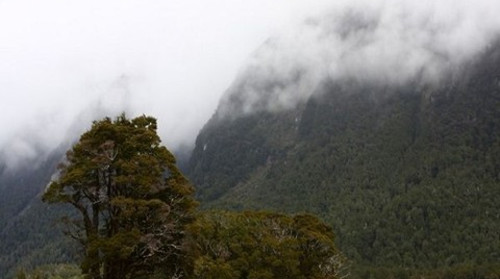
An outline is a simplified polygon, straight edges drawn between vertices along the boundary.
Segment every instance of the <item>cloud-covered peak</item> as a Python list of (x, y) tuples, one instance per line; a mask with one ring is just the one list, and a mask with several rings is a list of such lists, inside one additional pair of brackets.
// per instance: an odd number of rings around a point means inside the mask
[(320, 83), (326, 81), (353, 80), (357, 82), (393, 85), (400, 85), (410, 82), (436, 83), (444, 76), (457, 70), (484, 50), (496, 39), (500, 30), (500, 19), (493, 11), (498, 10), (500, 5), (493, 1), (445, 1), (360, 1), (340, 2), (316, 17), (311, 17), (289, 31), (271, 39), (254, 53), (245, 69), (241, 73), (226, 94), (219, 108), (219, 115), (247, 113), (262, 110), (275, 110), (290, 108), (309, 97)]

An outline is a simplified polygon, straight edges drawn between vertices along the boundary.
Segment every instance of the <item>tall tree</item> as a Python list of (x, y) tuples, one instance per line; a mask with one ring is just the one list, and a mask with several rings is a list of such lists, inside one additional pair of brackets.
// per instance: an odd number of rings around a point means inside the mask
[(82, 244), (85, 252), (82, 263), (82, 272), (92, 279), (133, 278), (149, 277), (157, 271), (174, 278), (182, 278), (186, 272), (187, 263), (184, 245), (185, 226), (193, 221), (193, 213), (196, 203), (192, 195), (194, 190), (176, 166), (174, 156), (163, 146), (157, 132), (156, 118), (143, 116), (129, 120), (122, 114), (114, 121), (109, 118), (94, 122), (90, 130), (84, 133), (80, 139), (66, 155), (66, 161), (59, 166), (59, 177), (50, 184), (43, 196), (44, 202), (71, 204), (77, 211), (76, 218), (68, 217), (66, 220), (69, 225), (67, 233)]

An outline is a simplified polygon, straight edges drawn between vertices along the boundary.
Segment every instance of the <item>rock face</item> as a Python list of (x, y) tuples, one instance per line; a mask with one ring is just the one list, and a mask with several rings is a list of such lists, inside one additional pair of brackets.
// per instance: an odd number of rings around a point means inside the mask
[[(240, 209), (251, 208), (282, 210), (288, 212), (311, 212), (319, 215), (335, 228), (339, 245), (348, 257), (360, 263), (382, 266), (424, 267), (429, 268), (468, 262), (478, 263), (499, 261), (500, 202), (500, 44), (493, 45), (437, 82), (426, 83), (416, 79), (405, 84), (389, 85), (379, 82), (360, 82), (353, 79), (325, 80), (312, 91), (310, 97), (291, 108), (228, 114), (242, 108), (241, 100), (245, 98), (244, 86), (236, 84), (223, 101), (216, 113), (199, 134), (189, 165), (188, 175), (197, 188), (198, 197), (205, 207)], [(270, 82), (259, 90), (273, 90), (277, 83)]]

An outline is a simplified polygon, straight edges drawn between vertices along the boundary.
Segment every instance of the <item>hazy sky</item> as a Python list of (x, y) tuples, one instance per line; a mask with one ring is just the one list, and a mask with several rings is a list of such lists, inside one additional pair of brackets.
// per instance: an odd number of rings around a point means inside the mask
[(307, 0), (184, 0), (180, 1), (168, 0), (0, 0), (0, 127), (0, 155), (14, 164), (19, 160), (39, 156), (40, 150), (47, 150), (87, 128), (93, 118), (126, 110), (132, 114), (149, 114), (158, 118), (160, 133), (167, 145), (174, 148), (180, 144), (193, 142), (198, 131), (214, 111), (219, 98), (227, 88), (251, 53), (269, 37), (282, 31), (305, 16), (320, 11), (327, 1), (319, 1), (314, 6)]

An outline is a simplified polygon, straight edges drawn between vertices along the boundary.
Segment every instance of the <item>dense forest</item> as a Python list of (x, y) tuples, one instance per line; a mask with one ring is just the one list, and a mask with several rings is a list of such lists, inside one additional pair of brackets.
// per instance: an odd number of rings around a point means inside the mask
[(58, 152), (40, 164), (16, 170), (2, 172), (0, 179), (0, 252), (0, 279), (8, 274), (13, 275), (19, 265), (31, 270), (36, 266), (55, 263), (62, 263), (74, 260), (78, 252), (75, 245), (64, 237), (57, 220), (69, 209), (63, 206), (57, 207), (49, 207), (41, 202), (41, 194), (48, 183), (62, 155)]

